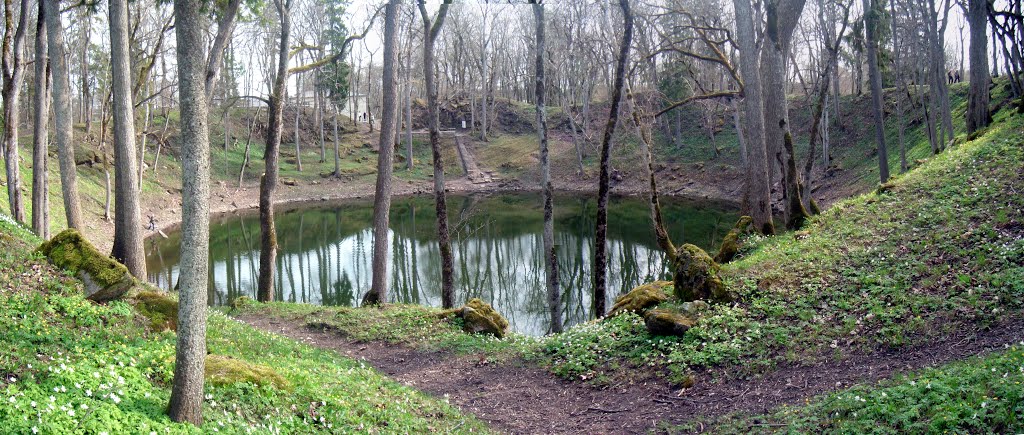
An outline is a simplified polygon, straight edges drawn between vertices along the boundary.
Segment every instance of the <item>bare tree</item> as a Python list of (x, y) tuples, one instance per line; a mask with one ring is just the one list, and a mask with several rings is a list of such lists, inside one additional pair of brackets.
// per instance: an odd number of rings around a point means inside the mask
[(34, 78), (35, 84), (34, 107), (33, 142), (33, 159), (32, 218), (33, 230), (44, 240), (49, 239), (48, 164), (48, 119), (49, 107), (48, 103), (50, 78), (44, 3), (40, 1), (38, 8), (35, 43)]
[[(559, 286), (558, 265), (554, 242), (553, 201), (553, 191), (550, 174), (547, 117), (545, 103), (546, 84), (545, 69), (545, 55), (546, 48), (544, 6), (539, 3), (532, 4), (536, 28), (535, 65), (535, 95), (536, 121), (540, 147), (541, 185), (543, 201), (544, 219), (543, 237), (544, 251), (544, 264), (546, 280), (548, 309), (550, 314), (550, 332), (555, 333), (561, 332), (563, 328), (561, 312), (561, 295)], [(629, 11), (626, 5), (624, 10)]]
[(889, 172), (887, 151), (884, 128), (884, 120), (882, 102), (883, 96), (882, 92), (881, 75), (879, 69), (877, 52), (878, 48), (877, 36), (879, 23), (879, 15), (882, 11), (880, 5), (872, 0), (863, 0), (866, 32), (867, 57), (871, 87), (873, 115), (875, 121), (874, 125), (877, 147), (880, 182), (885, 183), (889, 178)]
[(15, 13), (12, 0), (4, 0), (5, 30), (2, 45), (2, 85), (3, 121), (3, 141), (2, 146), (6, 163), (6, 171), (8, 198), (12, 217), (19, 222), (25, 222), (25, 213), (21, 195), (21, 181), (19, 165), (20, 156), (18, 144), (19, 102), (25, 66), (23, 58), (30, 2), (26, 0), (21, 1), (17, 28), (13, 25)]
[(757, 52), (750, 0), (733, 0), (736, 18), (736, 36), (740, 53), (740, 69), (743, 82), (744, 112), (747, 126), (743, 135), (748, 147), (747, 172), (747, 179), (744, 204), (756, 228), (764, 234), (774, 234), (775, 230), (770, 207), (768, 167), (767, 161), (761, 81), (757, 63)]
[(970, 86), (966, 116), (966, 126), (968, 133), (972, 133), (988, 125), (991, 120), (988, 109), (989, 101), (989, 86), (991, 79), (988, 68), (986, 31), (988, 23), (987, 18), (987, 10), (988, 2), (984, 0), (968, 0), (968, 19), (970, 27), (970, 46), (969, 50), (970, 62)]
[(453, 276), (453, 258), (449, 232), (446, 200), (443, 155), (441, 149), (438, 113), (438, 94), (436, 80), (435, 43), (444, 23), (449, 7), (449, 3), (442, 3), (432, 24), (424, 3), (420, 2), (418, 6), (424, 29), (423, 68), (427, 97), (429, 138), (431, 146), (438, 238), (438, 242), (442, 263), (442, 307), (451, 309), (455, 303)]
[(273, 195), (278, 182), (280, 145), (283, 128), (283, 107), (286, 103), (285, 99), (285, 88), (289, 72), (288, 67), (290, 46), (289, 41), (291, 27), (290, 16), (292, 0), (274, 0), (274, 5), (278, 13), (280, 30), (278, 52), (278, 63), (268, 103), (268, 114), (269, 118), (264, 156), (265, 172), (261, 178), (259, 206), (260, 212), (261, 234), (260, 269), (257, 296), (258, 301), (272, 301), (274, 297), (274, 279), (277, 249), (277, 236), (274, 220)]
[(376, 188), (374, 197), (373, 228), (372, 282), (370, 291), (363, 298), (364, 306), (387, 303), (387, 269), (389, 214), (391, 202), (394, 149), (394, 141), (396, 129), (397, 94), (395, 79), (397, 17), (400, 0), (389, 0), (385, 8), (384, 45), (382, 76), (382, 114), (381, 118)]
[(179, 283), (180, 290), (175, 368), (168, 414), (173, 421), (191, 423), (197, 425), (202, 423), (203, 388), (206, 351), (206, 316), (209, 264), (209, 146), (205, 75), (205, 28), (202, 12), (203, 0), (176, 0), (174, 5), (177, 41), (177, 58), (181, 117), (182, 181), (182, 233)]
[(595, 243), (594, 291), (593, 298), (593, 313), (595, 317), (602, 317), (606, 311), (607, 249), (606, 243), (607, 237), (607, 207), (610, 188), (609, 171), (611, 142), (618, 120), (621, 97), (625, 79), (626, 65), (629, 55), (633, 32), (633, 18), (629, 0), (620, 0), (620, 7), (623, 13), (624, 27), (616, 65), (614, 84), (612, 88), (611, 104), (608, 121), (605, 128), (601, 146), (601, 153)]
[(134, 108), (131, 87), (131, 75), (129, 45), (128, 9), (127, 0), (111, 0), (108, 7), (111, 38), (112, 99), (115, 161), (115, 181), (114, 240), (111, 255), (125, 265), (132, 274), (140, 279), (146, 279), (145, 255), (142, 242), (142, 229), (139, 199), (140, 189), (136, 179), (135, 158), (136, 149), (133, 116)]
[(60, 18), (60, 9), (59, 0), (43, 0), (46, 8), (45, 21), (47, 29), (48, 52), (51, 56), (51, 64), (53, 80), (52, 92), (55, 134), (60, 169), (62, 193), (66, 220), (69, 228), (82, 229), (83, 223), (77, 186), (76, 168), (74, 154), (72, 123), (72, 114), (69, 84), (70, 75), (64, 46), (63, 27)]

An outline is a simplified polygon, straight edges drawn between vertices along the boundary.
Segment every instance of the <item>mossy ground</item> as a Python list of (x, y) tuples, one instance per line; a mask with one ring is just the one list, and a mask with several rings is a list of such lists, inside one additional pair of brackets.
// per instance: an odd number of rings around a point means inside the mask
[[(229, 433), (486, 432), (486, 426), (445, 403), (391, 381), (363, 363), (249, 327), (213, 311), (208, 318), (208, 347), (215, 367), (226, 359), (234, 370), (224, 371), (223, 381), (209, 382), (205, 388), (204, 423), (200, 428), (172, 423), (165, 415), (173, 373), (175, 334), (151, 329), (136, 309), (124, 300), (101, 305), (83, 299), (79, 282), (31, 251), (41, 242), (24, 229), (0, 214), (0, 315), (0, 328), (5, 334), (0, 346), (0, 432), (15, 433), (97, 433), (200, 433), (223, 432)], [(271, 367), (280, 379), (266, 371)]]

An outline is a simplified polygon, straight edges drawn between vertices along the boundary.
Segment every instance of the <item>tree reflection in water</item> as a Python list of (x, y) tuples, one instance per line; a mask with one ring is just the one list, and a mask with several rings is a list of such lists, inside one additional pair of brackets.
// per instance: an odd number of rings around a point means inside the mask
[[(524, 334), (541, 335), (548, 329), (542, 258), (542, 212), (539, 199), (530, 194), (504, 194), (500, 195), (452, 197), (449, 203), (452, 228), (457, 303), (476, 296), (490, 303), (508, 318), (513, 330)], [(277, 300), (350, 307), (370, 285), (371, 202), (354, 202), (279, 211), (276, 220), (279, 236)], [(390, 298), (396, 302), (441, 306), (440, 262), (431, 197), (395, 198), (391, 214)], [(592, 198), (556, 196), (556, 246), (563, 292), (563, 317), (567, 326), (590, 319), (595, 204)], [(609, 211), (609, 277), (610, 299), (642, 283), (667, 277), (663, 253), (656, 247), (645, 204), (642, 199), (614, 198)], [(258, 275), (258, 220), (256, 214), (224, 216), (211, 221), (209, 304), (225, 305), (240, 295), (254, 296)], [(671, 234), (712, 251), (738, 216), (730, 208), (704, 203), (670, 200), (663, 205)], [(151, 239), (147, 244), (147, 261), (151, 279), (160, 287), (170, 288), (177, 279), (180, 233), (171, 233), (167, 239)]]

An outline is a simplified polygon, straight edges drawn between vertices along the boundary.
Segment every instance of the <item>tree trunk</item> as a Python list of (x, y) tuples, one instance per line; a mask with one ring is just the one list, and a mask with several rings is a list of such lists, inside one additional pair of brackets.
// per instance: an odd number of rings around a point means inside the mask
[(542, 191), (544, 215), (543, 241), (544, 249), (544, 265), (546, 280), (548, 309), (550, 314), (550, 325), (549, 332), (554, 333), (563, 332), (561, 294), (559, 283), (558, 264), (554, 241), (553, 200), (553, 190), (550, 175), (547, 117), (545, 103), (546, 84), (545, 80), (545, 55), (546, 48), (544, 6), (538, 3), (533, 3), (536, 30), (535, 67), (535, 96), (536, 120), (540, 146), (541, 187)]
[(218, 22), (217, 32), (214, 39), (206, 66), (204, 82), (204, 90), (205, 100), (208, 105), (213, 98), (213, 94), (221, 65), (223, 64), (223, 55), (233, 32), (235, 21), (241, 0), (229, 0), (223, 11), (220, 11), (220, 18)]
[(38, 5), (38, 14), (36, 27), (34, 77), (35, 84), (34, 105), (33, 146), (32, 226), (35, 233), (44, 240), (49, 240), (49, 226), (48, 145), (49, 140), (48, 135), (49, 93), (50, 77), (47, 38), (45, 22), (45, 4), (41, 1)]
[(770, 192), (764, 122), (760, 74), (756, 63), (757, 53), (750, 0), (733, 0), (736, 11), (737, 27), (736, 36), (739, 44), (741, 73), (744, 83), (744, 104), (746, 127), (744, 138), (748, 147), (747, 168), (747, 183), (744, 202), (748, 208), (747, 214), (752, 217), (755, 227), (766, 236), (775, 232), (770, 203)]
[[(91, 14), (87, 8), (82, 8), (81, 16), (83, 21), (81, 25), (83, 32), (83, 37), (81, 40), (81, 82), (83, 102), (82, 114), (85, 125), (85, 131), (88, 136), (92, 131), (92, 100), (91, 87), (89, 81), (89, 74), (88, 51), (91, 29)], [(55, 31), (51, 28), (48, 32), (52, 34)], [(63, 48), (63, 40), (59, 43)], [(55, 69), (55, 64), (50, 67)], [(54, 51), (51, 47), (50, 52)], [(60, 33), (63, 34), (63, 28)], [(68, 97), (70, 102), (70, 94)], [(56, 57), (56, 52), (53, 56)]]
[(340, 142), (338, 124), (338, 119), (339, 115), (337, 106), (335, 109), (333, 123), (333, 130), (334, 160), (334, 177), (341, 177), (340, 166)]
[(889, 178), (889, 171), (886, 142), (885, 142), (881, 76), (879, 69), (877, 51), (877, 29), (880, 11), (874, 0), (863, 0), (865, 15), (865, 24), (867, 52), (867, 57), (871, 87), (873, 113), (875, 121), (874, 125), (878, 154), (880, 182), (885, 183)]
[(283, 126), (283, 114), (284, 96), (288, 73), (288, 62), (290, 27), (290, 16), (291, 0), (273, 0), (280, 18), (280, 38), (278, 50), (278, 63), (268, 106), (268, 124), (266, 146), (264, 155), (265, 173), (261, 178), (259, 203), (261, 232), (260, 268), (257, 297), (260, 302), (274, 301), (274, 276), (276, 263), (277, 239), (273, 206), (273, 194), (277, 187), (279, 167), (279, 155)]
[(70, 76), (64, 47), (63, 28), (60, 18), (59, 0), (44, 0), (46, 8), (45, 20), (47, 29), (48, 51), (51, 56), (51, 65), (53, 80), (52, 94), (56, 145), (58, 150), (58, 160), (60, 168), (62, 193), (66, 219), (68, 228), (83, 229), (83, 222), (79, 204), (79, 196), (77, 186), (72, 127), (72, 112), (70, 98), (69, 80)]
[(440, 142), (438, 96), (435, 71), (436, 67), (434, 45), (446, 18), (449, 5), (446, 3), (441, 5), (433, 24), (432, 25), (423, 2), (418, 5), (424, 28), (424, 40), (423, 57), (424, 79), (427, 96), (429, 137), (432, 155), (434, 187), (439, 250), (441, 255), (442, 291), (442, 304), (444, 308), (454, 308), (455, 300), (453, 278), (453, 258), (449, 232), (446, 200), (443, 157)]
[(303, 90), (302, 85), (303, 83), (301, 74), (296, 77), (295, 115), (295, 125), (294, 135), (295, 149), (296, 167), (299, 172), (303, 170), (302, 166), (300, 140), (300, 117), (302, 110), (302, 100)]
[(111, 255), (124, 264), (133, 275), (142, 281), (146, 279), (145, 253), (143, 248), (139, 198), (139, 188), (136, 169), (136, 151), (131, 83), (130, 55), (128, 43), (129, 36), (127, 0), (111, 0), (108, 7), (111, 38), (111, 56), (112, 94), (115, 164), (115, 194), (114, 239)]
[[(413, 142), (412, 127), (413, 123), (412, 116), (412, 90), (411, 73), (412, 67), (411, 58), (412, 48), (407, 51), (406, 61), (405, 88), (405, 113), (407, 152), (407, 170), (412, 170), (414, 166), (413, 153)], [(410, 28), (410, 35), (413, 33)]]
[(989, 85), (991, 80), (988, 69), (986, 28), (987, 30), (987, 0), (968, 0), (968, 20), (970, 24), (970, 86), (968, 100), (968, 107), (966, 115), (966, 128), (968, 133), (972, 133), (988, 125), (991, 120), (988, 112), (989, 100)]
[(25, 222), (25, 212), (21, 194), (20, 158), (18, 142), (19, 110), (20, 95), (25, 67), (23, 58), (30, 4), (29, 0), (22, 0), (17, 28), (13, 28), (13, 0), (5, 0), (5, 30), (2, 47), (2, 65), (3, 85), (2, 90), (3, 114), (3, 149), (6, 160), (6, 175), (9, 205), (12, 217), (19, 222)]
[(389, 0), (385, 10), (384, 45), (382, 76), (382, 113), (381, 117), (378, 162), (378, 170), (374, 200), (373, 221), (373, 239), (372, 280), (371, 289), (363, 298), (363, 305), (375, 305), (387, 302), (387, 276), (389, 213), (391, 203), (394, 150), (394, 140), (396, 129), (397, 96), (395, 79), (396, 47), (396, 24), (399, 0)]
[(607, 206), (610, 188), (609, 171), (611, 142), (618, 119), (620, 103), (633, 32), (633, 17), (630, 7), (629, 0), (621, 0), (620, 4), (624, 19), (624, 29), (619, 49), (614, 82), (612, 89), (611, 104), (608, 121), (602, 138), (599, 183), (599, 192), (597, 210), (595, 245), (594, 291), (593, 298), (593, 317), (598, 318), (604, 316), (606, 309), (607, 251)]
[(260, 108), (257, 108), (249, 128), (246, 140), (243, 156), (243, 161), (239, 171), (238, 182), (238, 188), (242, 187), (245, 170), (250, 160), (251, 144), (252, 137), (259, 117)]
[(204, 60), (205, 28), (201, 0), (176, 0), (174, 4), (177, 42), (177, 57), (181, 118), (182, 207), (180, 276), (177, 341), (173, 383), (168, 414), (173, 421), (202, 425), (203, 390), (206, 349), (206, 314), (209, 270), (209, 214), (210, 174), (208, 113), (204, 80)]

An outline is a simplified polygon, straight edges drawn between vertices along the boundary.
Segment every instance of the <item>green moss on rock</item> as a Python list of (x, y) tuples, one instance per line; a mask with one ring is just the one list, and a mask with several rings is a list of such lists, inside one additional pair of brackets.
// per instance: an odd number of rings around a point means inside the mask
[(256, 302), (253, 299), (246, 296), (239, 296), (231, 301), (230, 305), (233, 310), (240, 310), (250, 306)]
[(215, 355), (206, 355), (204, 377), (213, 386), (223, 386), (241, 383), (248, 383), (261, 386), (272, 386), (281, 390), (286, 390), (290, 388), (289, 383), (271, 367), (253, 363), (227, 356)]
[(655, 335), (667, 335), (682, 336), (696, 323), (695, 319), (674, 311), (657, 308), (648, 311), (644, 317), (646, 326), (650, 334)]
[(670, 296), (665, 290), (672, 287), (673, 283), (669, 281), (657, 281), (641, 285), (633, 289), (629, 292), (617, 298), (615, 303), (606, 317), (613, 317), (625, 312), (633, 311), (639, 313), (661, 303), (669, 300)]
[(136, 281), (124, 265), (109, 257), (102, 254), (77, 231), (73, 229), (66, 229), (42, 245), (36, 250), (48, 258), (51, 263), (74, 274), (85, 284), (86, 298), (98, 302), (103, 302), (120, 298), (132, 288)]
[(138, 311), (150, 321), (149, 328), (153, 331), (160, 331), (167, 330), (176, 331), (177, 327), (178, 310), (179, 304), (167, 294), (149, 291), (141, 291), (133, 299), (134, 305)]
[(733, 259), (739, 251), (742, 246), (740, 243), (740, 238), (751, 230), (752, 226), (752, 218), (749, 216), (742, 216), (733, 227), (725, 236), (718, 252), (714, 258), (714, 261), (720, 264), (727, 263)]
[(459, 315), (463, 320), (463, 330), (468, 333), (481, 333), (493, 335), (498, 338), (502, 338), (506, 335), (509, 325), (507, 320), (490, 305), (477, 298), (473, 298), (464, 305), (460, 310)]
[(727, 302), (734, 299), (725, 287), (718, 274), (719, 266), (703, 249), (691, 244), (684, 244), (677, 249), (676, 256), (673, 266), (674, 270), (674, 284), (676, 296), (682, 301), (686, 302), (698, 300), (712, 300), (718, 302)]

